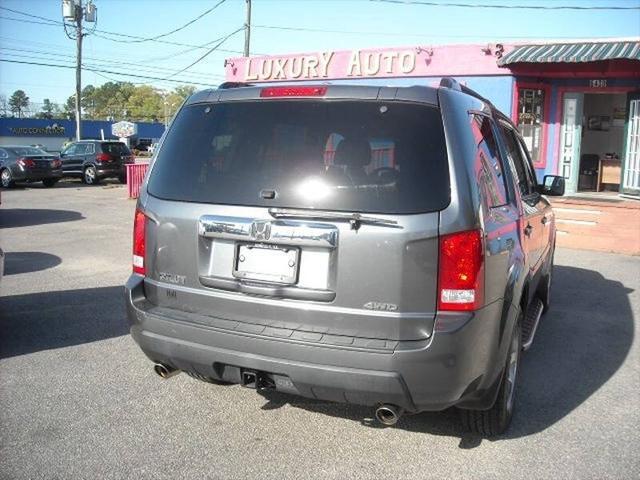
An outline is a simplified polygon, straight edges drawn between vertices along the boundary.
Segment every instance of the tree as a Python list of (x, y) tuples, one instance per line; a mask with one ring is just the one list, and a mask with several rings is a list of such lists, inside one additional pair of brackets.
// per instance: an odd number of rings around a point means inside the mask
[(96, 107), (95, 96), (96, 88), (92, 85), (88, 85), (84, 87), (81, 93), (81, 106), (83, 110), (84, 117), (90, 119), (95, 119), (95, 111)]
[(67, 119), (72, 120), (75, 118), (75, 95), (71, 95), (67, 100), (64, 106), (64, 113)]
[(178, 109), (187, 98), (195, 92), (196, 88), (193, 86), (178, 86), (164, 98), (164, 118), (166, 124), (173, 117)]
[(50, 119), (53, 118), (54, 106), (54, 104), (47, 98), (43, 99), (43, 104), (41, 110), (36, 116), (38, 118)]
[(20, 118), (22, 115), (23, 110), (29, 106), (29, 98), (23, 90), (16, 90), (11, 96), (9, 100), (9, 106), (12, 113), (16, 114)]
[(0, 94), (0, 117), (7, 117), (9, 110), (8, 102), (6, 97), (3, 93), (1, 96)]

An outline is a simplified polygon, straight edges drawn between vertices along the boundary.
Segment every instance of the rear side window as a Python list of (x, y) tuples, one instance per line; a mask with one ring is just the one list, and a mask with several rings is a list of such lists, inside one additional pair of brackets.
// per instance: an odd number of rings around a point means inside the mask
[(32, 147), (21, 147), (17, 148), (12, 148), (8, 149), (18, 156), (38, 156), (47, 155), (49, 154), (38, 148)]
[(518, 185), (522, 196), (530, 195), (534, 190), (534, 185), (531, 173), (527, 165), (528, 159), (524, 155), (521, 149), (519, 141), (517, 138), (515, 133), (509, 128), (502, 125), (500, 126), (503, 135), (508, 156), (513, 163), (518, 179)]
[[(441, 210), (449, 204), (450, 190), (444, 135), (440, 111), (433, 107), (409, 103), (348, 101), (295, 101), (289, 100), (194, 105), (183, 108), (175, 119), (159, 153), (149, 181), (149, 192), (155, 196), (171, 200), (272, 207), (305, 208), (374, 213), (415, 213)], [(275, 191), (275, 198), (261, 194), (266, 191)]]
[(101, 143), (101, 148), (103, 153), (114, 155), (129, 155), (130, 151), (124, 143), (112, 142)]
[(475, 169), (477, 176), (477, 182), (482, 192), (488, 207), (495, 207), (507, 204), (507, 196), (503, 170), (496, 141), (494, 130), (494, 125), (491, 119), (485, 115), (471, 114), (471, 129), (477, 147), (475, 161)]

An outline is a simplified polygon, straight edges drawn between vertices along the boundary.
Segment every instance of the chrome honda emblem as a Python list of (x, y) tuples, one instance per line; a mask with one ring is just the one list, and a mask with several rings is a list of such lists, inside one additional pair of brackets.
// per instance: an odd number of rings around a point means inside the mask
[(252, 238), (258, 241), (262, 241), (269, 240), (271, 232), (271, 223), (267, 221), (253, 221), (251, 228), (251, 234)]

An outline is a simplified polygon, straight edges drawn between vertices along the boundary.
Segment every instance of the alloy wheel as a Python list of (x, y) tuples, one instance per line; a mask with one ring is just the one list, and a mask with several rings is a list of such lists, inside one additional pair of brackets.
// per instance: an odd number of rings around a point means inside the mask
[(11, 187), (11, 174), (9, 170), (5, 168), (2, 172), (0, 176), (2, 187), (7, 188)]
[(84, 175), (85, 183), (89, 184), (90, 185), (94, 184), (96, 181), (96, 172), (94, 167), (87, 167), (85, 170)]

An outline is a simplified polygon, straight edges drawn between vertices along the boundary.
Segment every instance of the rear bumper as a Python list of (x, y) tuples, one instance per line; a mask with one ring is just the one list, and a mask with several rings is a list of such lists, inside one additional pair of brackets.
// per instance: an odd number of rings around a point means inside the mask
[(105, 178), (112, 177), (125, 176), (126, 174), (126, 168), (124, 164), (109, 165), (107, 164), (102, 164), (96, 165), (96, 172), (99, 178)]
[(265, 373), (278, 390), (310, 398), (372, 406), (382, 403), (396, 404), (411, 412), (445, 409), (453, 405), (475, 408), (487, 408), (493, 403), (495, 386), (506, 357), (506, 342), (502, 341), (501, 320), (502, 302), (497, 302), (478, 312), (437, 316), (435, 333), (429, 339), (399, 342), (393, 351), (320, 345), (310, 342), (294, 341), (211, 327), (189, 322), (189, 313), (155, 308), (145, 299), (143, 278), (132, 274), (126, 286), (127, 312), (133, 338), (151, 360), (212, 378), (241, 383), (243, 369)]
[(19, 169), (19, 168), (14, 171), (12, 171), (13, 177), (15, 181), (40, 181), (44, 179), (50, 179), (48, 178), (59, 179), (62, 177), (62, 169), (56, 169), (52, 170), (48, 169)]

